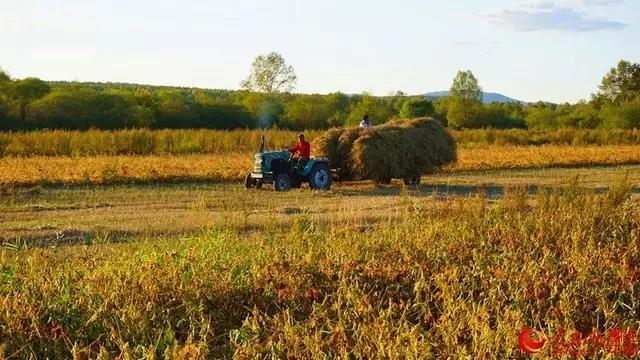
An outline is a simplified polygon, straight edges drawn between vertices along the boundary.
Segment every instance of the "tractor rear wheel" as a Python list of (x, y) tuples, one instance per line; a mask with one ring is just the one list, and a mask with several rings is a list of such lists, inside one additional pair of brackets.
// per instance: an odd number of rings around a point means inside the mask
[(291, 178), (288, 174), (284, 173), (279, 173), (281, 174), (276, 175), (273, 185), (274, 186), (274, 190), (279, 191), (289, 191), (291, 187)]
[(407, 186), (416, 186), (420, 185), (421, 178), (417, 175), (415, 175), (403, 179), (404, 184)]
[(389, 177), (379, 177), (381, 178), (375, 179), (375, 183), (378, 185), (387, 185), (391, 184), (391, 178)]
[(331, 171), (326, 164), (321, 163), (314, 166), (309, 174), (308, 179), (309, 184), (312, 189), (325, 190), (329, 190), (331, 186), (332, 180), (332, 176)]
[(248, 189), (252, 188), (256, 186), (256, 181), (251, 176), (251, 174), (248, 174), (245, 179), (245, 188)]

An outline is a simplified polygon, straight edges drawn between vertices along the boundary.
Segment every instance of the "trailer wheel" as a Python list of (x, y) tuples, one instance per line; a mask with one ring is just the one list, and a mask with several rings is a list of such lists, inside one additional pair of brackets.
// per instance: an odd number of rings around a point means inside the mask
[(420, 176), (416, 175), (415, 175), (403, 179), (404, 184), (407, 186), (417, 186), (419, 185), (421, 180)]
[(245, 181), (245, 188), (248, 189), (255, 187), (256, 187), (256, 181), (252, 178), (250, 173), (246, 176)]
[(391, 178), (389, 177), (382, 177), (374, 180), (377, 185), (389, 185), (391, 182)]
[(332, 181), (332, 175), (329, 167), (325, 164), (320, 163), (315, 165), (314, 166), (309, 174), (308, 179), (309, 184), (311, 189), (328, 190), (330, 189)]
[(276, 175), (273, 185), (274, 186), (274, 190), (279, 191), (289, 191), (291, 187), (291, 178), (288, 174), (284, 173), (279, 173), (281, 174)]

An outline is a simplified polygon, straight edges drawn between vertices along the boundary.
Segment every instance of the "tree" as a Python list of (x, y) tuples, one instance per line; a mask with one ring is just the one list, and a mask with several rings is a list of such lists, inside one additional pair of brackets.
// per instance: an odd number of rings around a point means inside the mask
[(133, 97), (119, 92), (100, 92), (90, 88), (82, 87), (70, 87), (66, 88), (58, 88), (40, 99), (33, 101), (30, 113), (27, 119), (30, 126), (36, 128), (46, 127), (64, 129), (87, 129), (93, 127), (103, 129), (118, 129), (126, 127), (140, 127), (135, 123), (136, 109), (136, 103)]
[(413, 97), (404, 101), (401, 108), (400, 113), (400, 118), (413, 118), (425, 116), (429, 116), (433, 115), (434, 111), (434, 107), (431, 101), (424, 97)]
[(533, 130), (541, 131), (556, 130), (558, 127), (557, 114), (552, 107), (546, 106), (537, 106), (533, 107), (526, 117), (526, 121), (528, 129)]
[(470, 70), (464, 71), (459, 71), (455, 77), (451, 86), (449, 95), (453, 97), (457, 97), (466, 100), (470, 101), (474, 100), (481, 101), (482, 99), (482, 90), (478, 83), (478, 81)]
[(284, 58), (279, 54), (274, 51), (266, 55), (260, 55), (255, 58), (251, 66), (251, 72), (248, 78), (241, 82), (241, 86), (248, 90), (264, 92), (270, 94), (284, 92), (290, 92), (295, 88), (297, 77), (292, 66), (286, 64)]
[(609, 72), (603, 77), (601, 85), (599, 87), (601, 91), (593, 98), (602, 97), (612, 102), (617, 103), (634, 100), (640, 96), (640, 64), (627, 62), (628, 61), (621, 60), (615, 68), (611, 68)]
[(635, 129), (640, 129), (640, 98), (617, 105), (610, 104), (604, 107), (602, 112), (603, 114), (603, 127), (608, 128)]
[(11, 80), (9, 75), (0, 67), (0, 93), (4, 92), (4, 91), (10, 82)]
[(283, 120), (282, 126), (293, 129), (314, 129), (327, 128), (329, 125), (328, 121), (333, 113), (334, 109), (328, 104), (329, 97), (318, 95), (298, 95), (291, 101), (285, 104)]
[(362, 119), (364, 115), (369, 115), (373, 124), (381, 124), (397, 115), (391, 103), (387, 102), (384, 98), (376, 97), (366, 93), (362, 94), (364, 95), (359, 96), (357, 101), (351, 110), (347, 119), (347, 125), (357, 125)]
[(466, 99), (458, 97), (451, 97), (448, 103), (447, 122), (449, 127), (456, 129), (463, 128), (478, 128), (484, 126), (481, 122), (480, 116), (482, 109), (482, 105), (479, 101)]
[(479, 116), (482, 109), (481, 98), (482, 100), (482, 91), (478, 81), (470, 70), (458, 71), (452, 83), (449, 94), (451, 99), (448, 105), (447, 121), (449, 126), (453, 128), (472, 127), (481, 127)]
[(488, 127), (501, 129), (506, 128), (526, 128), (526, 125), (522, 111), (522, 105), (519, 103), (501, 103), (494, 102), (483, 105), (479, 116), (479, 124), (484, 127)]
[(11, 80), (8, 74), (6, 73), (0, 67), (0, 130), (10, 129), (8, 128), (12, 127), (7, 123), (9, 110), (8, 101), (7, 90), (9, 86)]
[(20, 118), (23, 122), (26, 118), (27, 106), (30, 102), (43, 97), (50, 92), (50, 86), (45, 82), (37, 78), (31, 77), (11, 82), (10, 89), (11, 96), (18, 102), (19, 108)]

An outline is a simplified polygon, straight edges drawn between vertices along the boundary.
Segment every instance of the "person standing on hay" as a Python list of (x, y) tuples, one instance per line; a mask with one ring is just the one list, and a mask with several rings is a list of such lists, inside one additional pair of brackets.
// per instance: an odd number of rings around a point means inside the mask
[(367, 114), (366, 113), (363, 117), (362, 121), (360, 122), (359, 127), (364, 128), (368, 128), (372, 127), (372, 125), (369, 119), (369, 115)]

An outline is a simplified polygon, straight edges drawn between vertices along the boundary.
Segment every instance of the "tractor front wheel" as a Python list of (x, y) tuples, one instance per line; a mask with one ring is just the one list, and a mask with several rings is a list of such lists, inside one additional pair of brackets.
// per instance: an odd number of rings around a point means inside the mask
[(328, 166), (324, 164), (316, 164), (312, 169), (308, 176), (309, 180), (308, 181), (311, 189), (328, 190), (330, 189), (332, 181), (332, 175), (330, 170)]
[(288, 174), (284, 173), (279, 173), (281, 174), (276, 175), (273, 185), (274, 186), (274, 190), (279, 191), (289, 191), (291, 187), (291, 178)]
[(416, 176), (411, 176), (407, 178), (404, 178), (403, 181), (406, 186), (416, 186), (420, 185), (421, 178), (419, 177), (421, 176), (414, 175)]

